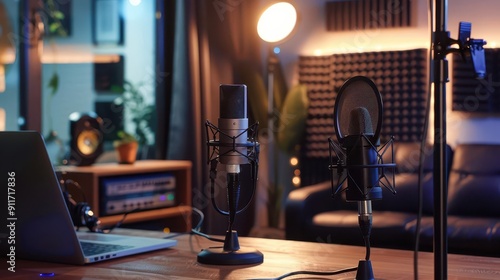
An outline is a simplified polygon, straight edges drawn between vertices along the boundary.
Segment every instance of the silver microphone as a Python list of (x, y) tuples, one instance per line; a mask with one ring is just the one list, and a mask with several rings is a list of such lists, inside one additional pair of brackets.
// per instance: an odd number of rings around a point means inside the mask
[(226, 165), (226, 169), (228, 173), (239, 173), (239, 165), (248, 163), (247, 147), (243, 145), (247, 143), (248, 120), (247, 113), (247, 89), (246, 85), (240, 84), (235, 85), (229, 84), (222, 84), (220, 87), (220, 116), (218, 120), (218, 126), (220, 131), (219, 140), (220, 144), (219, 151), (219, 162)]

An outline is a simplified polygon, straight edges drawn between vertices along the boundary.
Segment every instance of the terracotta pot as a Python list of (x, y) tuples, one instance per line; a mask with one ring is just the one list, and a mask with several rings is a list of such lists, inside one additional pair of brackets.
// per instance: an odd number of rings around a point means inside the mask
[(131, 164), (135, 162), (138, 148), (138, 143), (136, 142), (127, 142), (129, 143), (124, 143), (117, 146), (115, 148), (118, 154), (118, 162), (121, 164)]

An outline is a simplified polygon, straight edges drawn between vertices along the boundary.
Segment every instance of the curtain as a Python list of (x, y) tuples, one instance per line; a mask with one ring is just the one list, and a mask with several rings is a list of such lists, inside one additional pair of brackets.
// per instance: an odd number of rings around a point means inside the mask
[[(192, 180), (193, 206), (203, 211), (206, 217), (204, 230), (208, 233), (222, 233), (226, 231), (227, 218), (215, 213), (210, 201), (209, 167), (207, 163), (205, 131), (204, 122), (208, 120), (216, 125), (219, 114), (219, 85), (225, 83), (246, 83), (239, 73), (243, 64), (261, 76), (259, 40), (256, 29), (258, 1), (216, 1), (194, 0), (177, 0), (176, 23), (173, 80), (172, 103), (167, 159), (185, 159), (193, 161)], [(236, 219), (235, 227), (242, 236), (249, 231), (253, 223), (254, 209), (251, 207)], [(223, 209), (226, 195), (224, 185), (216, 190), (217, 202)], [(242, 189), (242, 197), (245, 197), (246, 188)], [(194, 217), (193, 222), (198, 220)]]

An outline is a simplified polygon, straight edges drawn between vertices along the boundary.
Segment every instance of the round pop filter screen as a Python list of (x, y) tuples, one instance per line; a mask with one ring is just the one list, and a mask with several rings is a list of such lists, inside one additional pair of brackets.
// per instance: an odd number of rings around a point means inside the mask
[(363, 76), (356, 76), (346, 81), (340, 89), (335, 102), (333, 119), (334, 117), (334, 126), (338, 141), (342, 143), (344, 138), (348, 133), (350, 122), (350, 114), (353, 109), (360, 107), (366, 108), (369, 114), (371, 121), (373, 134), (373, 140), (377, 140), (379, 137), (382, 119), (382, 100), (379, 92), (373, 81)]

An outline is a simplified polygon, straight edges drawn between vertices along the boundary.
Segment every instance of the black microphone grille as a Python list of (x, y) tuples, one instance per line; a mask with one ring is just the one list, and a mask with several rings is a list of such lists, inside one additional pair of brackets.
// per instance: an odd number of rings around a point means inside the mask
[(221, 84), (219, 90), (220, 88), (220, 118), (227, 119), (242, 119), (247, 118), (247, 89), (246, 85), (242, 84)]

